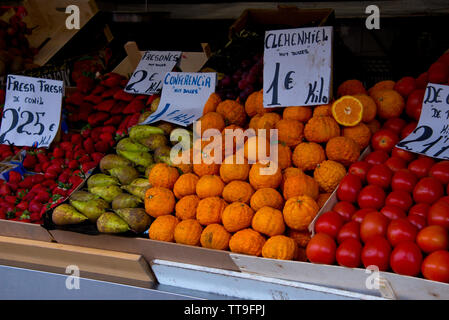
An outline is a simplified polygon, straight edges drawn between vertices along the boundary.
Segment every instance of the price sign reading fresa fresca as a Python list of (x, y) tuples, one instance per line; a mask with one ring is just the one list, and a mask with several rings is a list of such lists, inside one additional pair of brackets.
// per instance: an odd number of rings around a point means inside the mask
[(61, 106), (64, 87), (62, 81), (36, 78), (14, 75), (8, 75), (7, 80), (5, 102), (0, 130), (0, 144), (6, 144), (20, 146), (49, 147), (56, 135), (59, 127), (61, 112)]
[(276, 107), (316, 105), (329, 103), (332, 71), (332, 49), (333, 27), (315, 27), (313, 28), (302, 28), (267, 31), (265, 35), (264, 50), (263, 93), (263, 105), (268, 108)]
[(420, 117), (417, 126), (414, 131), (396, 145), (399, 148), (416, 153), (422, 154), (430, 157), (442, 159), (449, 159), (449, 86), (429, 83), (426, 89)]

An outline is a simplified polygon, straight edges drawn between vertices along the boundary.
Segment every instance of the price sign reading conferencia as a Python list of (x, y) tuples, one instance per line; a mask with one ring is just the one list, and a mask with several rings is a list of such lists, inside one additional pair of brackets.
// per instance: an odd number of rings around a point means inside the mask
[(131, 77), (125, 88), (125, 92), (133, 94), (142, 94), (151, 95), (157, 93), (159, 93), (162, 87), (162, 81), (165, 74), (174, 68), (181, 56), (182, 52), (178, 51), (146, 51), (143, 55), (137, 67)]
[(332, 65), (332, 49), (333, 27), (315, 27), (313, 28), (300, 28), (268, 31), (265, 33), (264, 52), (263, 89), (263, 107), (304, 106), (325, 104), (329, 103)]
[(56, 135), (59, 127), (63, 92), (63, 81), (28, 77), (15, 75), (8, 75), (7, 78), (5, 103), (0, 131), (0, 144), (5, 144), (21, 146), (49, 147)]
[(399, 148), (416, 153), (422, 154), (430, 157), (442, 159), (449, 159), (449, 86), (429, 83), (426, 89), (419, 121), (414, 131), (396, 145)]
[(161, 97), (157, 110), (142, 123), (147, 124), (162, 120), (184, 126), (188, 126), (202, 116), (203, 107), (211, 94), (215, 92), (216, 80), (216, 73), (198, 73), (176, 72), (168, 72), (163, 79), (163, 85)]

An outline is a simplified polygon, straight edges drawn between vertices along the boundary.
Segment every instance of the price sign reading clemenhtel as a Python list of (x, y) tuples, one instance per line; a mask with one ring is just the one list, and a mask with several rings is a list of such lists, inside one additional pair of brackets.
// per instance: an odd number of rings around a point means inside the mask
[(56, 135), (59, 127), (61, 112), (61, 106), (64, 87), (62, 81), (36, 78), (14, 75), (8, 75), (7, 78), (5, 102), (0, 131), (0, 144), (5, 144), (21, 146), (49, 147)]
[(265, 35), (264, 50), (263, 93), (263, 107), (277, 107), (294, 106), (317, 105), (329, 103), (331, 78), (332, 74), (332, 49), (333, 27), (315, 27), (313, 28), (302, 28), (266, 31)]
[(429, 83), (426, 89), (420, 117), (417, 126), (414, 131), (396, 145), (399, 148), (416, 153), (422, 154), (431, 157), (442, 159), (449, 159), (449, 86)]

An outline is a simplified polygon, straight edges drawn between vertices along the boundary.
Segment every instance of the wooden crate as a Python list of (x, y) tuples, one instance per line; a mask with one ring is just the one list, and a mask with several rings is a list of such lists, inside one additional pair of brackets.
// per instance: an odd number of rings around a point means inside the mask
[(29, 28), (33, 29), (32, 33), (28, 38), (29, 42), (32, 47), (40, 48), (39, 52), (34, 58), (34, 63), (41, 66), (45, 65), (79, 30), (75, 29), (70, 30), (66, 28), (66, 20), (69, 15), (65, 13), (66, 7), (70, 5), (75, 4), (80, 8), (80, 30), (99, 11), (94, 0), (79, 0), (75, 1), (67, 0), (48, 0), (44, 1), (36, 0), (24, 0), (23, 5), (29, 14), (23, 19)]

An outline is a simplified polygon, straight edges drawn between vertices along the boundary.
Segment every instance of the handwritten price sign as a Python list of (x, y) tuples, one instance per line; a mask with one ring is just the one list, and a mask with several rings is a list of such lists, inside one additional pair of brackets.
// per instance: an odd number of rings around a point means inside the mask
[(165, 74), (173, 69), (180, 58), (182, 53), (179, 51), (146, 51), (143, 56), (125, 88), (126, 92), (134, 94), (144, 94), (151, 95), (160, 92), (162, 85), (162, 80)]
[(151, 123), (162, 120), (184, 126), (188, 126), (196, 120), (201, 117), (203, 108), (209, 97), (215, 91), (216, 83), (216, 73), (198, 73), (176, 72), (168, 72), (163, 79), (163, 88), (159, 105), (156, 111), (147, 118), (143, 123)]
[(396, 145), (398, 148), (440, 159), (449, 159), (449, 86), (429, 83), (426, 89), (421, 115), (416, 129), (408, 136)]
[(63, 89), (63, 81), (44, 79), (13, 75), (8, 75), (7, 79), (5, 103), (0, 130), (0, 144), (6, 144), (20, 146), (48, 147), (55, 137), (59, 127)]
[(263, 101), (264, 107), (278, 107), (328, 104), (330, 97), (330, 89), (332, 65), (332, 43), (333, 31), (332, 27), (317, 27), (315, 28), (303, 28), (267, 31), (265, 35), (263, 83)]

